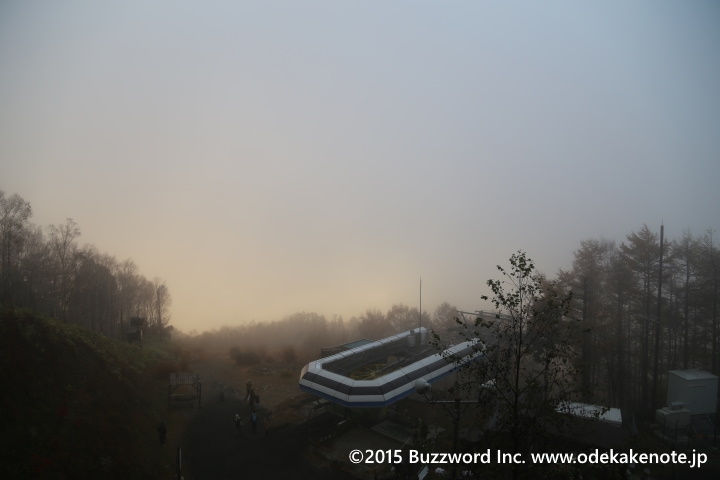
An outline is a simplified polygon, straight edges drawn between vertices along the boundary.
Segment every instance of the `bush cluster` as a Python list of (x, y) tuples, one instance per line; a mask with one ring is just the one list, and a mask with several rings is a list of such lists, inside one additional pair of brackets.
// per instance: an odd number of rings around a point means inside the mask
[(253, 366), (262, 363), (274, 363), (279, 362), (287, 364), (293, 364), (298, 362), (298, 354), (293, 346), (285, 346), (280, 350), (272, 354), (266, 352), (265, 348), (261, 347), (254, 349), (247, 349), (243, 350), (238, 347), (232, 347), (229, 352), (231, 358), (240, 366)]

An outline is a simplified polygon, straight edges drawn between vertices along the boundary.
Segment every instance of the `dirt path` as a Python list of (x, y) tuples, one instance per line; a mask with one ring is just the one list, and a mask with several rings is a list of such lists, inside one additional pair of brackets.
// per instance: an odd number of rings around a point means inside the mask
[[(331, 471), (329, 466), (312, 455), (302, 421), (302, 415), (295, 406), (303, 395), (297, 387), (297, 377), (288, 376), (285, 370), (273, 367), (240, 369), (228, 359), (211, 359), (195, 366), (194, 370), (200, 373), (203, 386), (203, 406), (189, 419), (183, 438), (184, 470), (192, 480), (253, 479), (346, 479), (341, 472)], [(260, 395), (259, 419), (256, 433), (251, 433), (249, 405), (243, 400), (245, 393), (245, 383), (249, 378)], [(245, 424), (238, 435), (233, 419), (237, 413)], [(273, 413), (269, 431), (264, 423), (266, 411)], [(224, 402), (219, 399), (219, 387), (225, 392)]]

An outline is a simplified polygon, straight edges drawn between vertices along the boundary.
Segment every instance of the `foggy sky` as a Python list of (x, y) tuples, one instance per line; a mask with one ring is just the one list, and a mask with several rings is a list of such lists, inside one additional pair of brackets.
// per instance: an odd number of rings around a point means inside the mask
[(301, 310), (350, 318), (371, 307), (385, 311), (395, 302), (417, 307), (422, 276), (424, 311), (447, 301), (466, 311), (488, 307), (480, 302), (487, 279), (499, 277), (495, 267), (522, 248), (548, 276), (569, 267), (581, 240), (592, 238), (620, 241), (646, 224), (656, 232), (664, 222), (666, 238), (720, 228), (720, 5), (716, 2), (625, 1), (567, 2), (133, 1), (118, 2), (1, 2), (0, 7), (0, 190), (18, 194), (33, 204), (33, 223), (45, 226), (74, 218), (83, 233), (79, 240), (119, 259), (132, 258), (145, 277), (165, 280), (173, 298), (172, 323), (183, 330), (202, 330), (249, 320), (274, 320)]

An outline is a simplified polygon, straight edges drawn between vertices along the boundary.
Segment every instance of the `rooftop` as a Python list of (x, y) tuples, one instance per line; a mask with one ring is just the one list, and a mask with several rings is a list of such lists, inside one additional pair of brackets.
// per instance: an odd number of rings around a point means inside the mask
[(668, 373), (674, 374), (686, 380), (699, 380), (712, 379), (716, 379), (719, 377), (708, 372), (696, 369), (690, 370), (673, 370)]

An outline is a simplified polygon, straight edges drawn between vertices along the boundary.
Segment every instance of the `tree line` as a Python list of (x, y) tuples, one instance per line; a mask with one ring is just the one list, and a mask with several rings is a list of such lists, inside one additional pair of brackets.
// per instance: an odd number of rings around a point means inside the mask
[[(580, 321), (581, 333), (574, 348), (578, 353), (578, 387), (585, 401), (648, 412), (663, 405), (668, 370), (698, 368), (720, 374), (718, 302), (720, 295), (720, 252), (711, 230), (697, 236), (688, 231), (673, 240), (664, 238), (664, 230), (653, 231), (645, 225), (639, 231), (628, 234), (622, 242), (592, 239), (581, 241), (569, 271), (560, 270), (554, 280), (559, 289), (573, 293), (567, 315)], [(80, 228), (73, 220), (43, 228), (31, 223), (32, 205), (17, 194), (8, 196), (0, 190), (0, 303), (32, 309), (116, 337), (129, 329), (130, 317), (144, 317), (150, 330), (164, 331), (170, 319), (171, 296), (163, 280), (145, 278), (131, 259), (121, 261), (90, 246), (79, 246)], [(244, 324), (198, 335), (197, 343), (211, 344), (218, 340), (227, 348), (245, 345), (296, 346), (307, 353), (360, 338), (377, 339), (421, 325), (440, 331), (456, 324), (457, 308), (445, 302), (431, 314), (403, 304), (395, 304), (386, 312), (371, 308), (347, 321), (337, 315), (330, 319), (315, 313), (297, 313), (274, 322)]]
[(167, 330), (170, 319), (171, 295), (165, 283), (157, 277), (150, 281), (140, 273), (136, 264), (130, 259), (119, 261), (109, 254), (101, 253), (92, 245), (79, 246), (80, 228), (70, 217), (62, 224), (43, 227), (31, 223), (32, 206), (18, 194), (7, 195), (0, 189), (0, 303), (30, 309), (120, 339), (130, 328), (130, 318), (137, 317), (145, 319), (146, 331), (162, 334)]
[[(642, 412), (649, 412), (664, 405), (668, 370), (701, 368), (717, 375), (720, 371), (718, 317), (720, 274), (720, 252), (710, 230), (699, 236), (686, 232), (676, 239), (667, 239), (645, 225), (639, 231), (629, 233), (622, 242), (591, 239), (580, 242), (580, 248), (574, 252), (572, 267), (568, 270), (560, 270), (553, 279), (542, 277), (543, 284), (552, 284), (559, 293), (571, 295), (566, 316), (579, 324), (578, 332), (570, 339), (577, 375), (576, 389), (583, 401)], [(454, 319), (464, 320), (455, 307), (445, 302), (431, 314), (403, 304), (393, 305), (386, 313), (373, 307), (345, 322), (340, 316), (329, 319), (315, 313), (297, 313), (275, 322), (253, 323), (203, 334), (207, 345), (213, 337), (227, 344), (227, 348), (243, 344), (272, 346), (295, 345), (307, 352), (317, 352), (320, 348), (362, 338), (377, 339), (421, 325), (440, 332), (459, 324)]]
[(252, 351), (262, 356), (271, 351), (293, 346), (304, 361), (316, 358), (323, 348), (335, 346), (361, 339), (376, 340), (420, 326), (427, 328), (445, 331), (449, 327), (456, 326), (457, 308), (445, 302), (436, 308), (431, 317), (427, 312), (423, 312), (421, 320), (419, 309), (402, 304), (395, 304), (385, 313), (375, 308), (369, 308), (363, 313), (346, 320), (341, 315), (334, 315), (330, 318), (314, 312), (299, 312), (286, 316), (279, 320), (267, 322), (258, 322), (254, 321), (239, 325), (222, 327), (214, 330), (202, 332), (190, 331), (183, 341), (193, 349), (204, 350), (227, 351), (234, 348), (243, 351)]
[(718, 305), (720, 278), (720, 253), (710, 230), (699, 236), (687, 231), (673, 240), (664, 239), (664, 227), (655, 232), (645, 225), (639, 231), (630, 233), (618, 244), (612, 241), (594, 239), (583, 241), (575, 252), (571, 270), (558, 272), (558, 283), (575, 293), (569, 315), (581, 320), (583, 331), (579, 347), (580, 384), (585, 398), (594, 402), (644, 412), (651, 412), (665, 404), (667, 372), (676, 369), (703, 369), (715, 374), (720, 373), (718, 318)]
[[(560, 449), (564, 438), (575, 439), (562, 448), (575, 448), (591, 431), (573, 420), (578, 401), (621, 409), (645, 422), (654, 420), (654, 410), (666, 404), (667, 372), (676, 369), (698, 368), (718, 374), (718, 253), (711, 230), (699, 238), (686, 231), (679, 240), (665, 241), (663, 226), (658, 234), (645, 226), (638, 232), (632, 232), (617, 246), (611, 241), (585, 240), (574, 254), (573, 267), (551, 280), (536, 272), (533, 262), (521, 251), (511, 257), (509, 270), (498, 266), (503, 279), (486, 281), (493, 295), (480, 297), (492, 302), (496, 312), (479, 313), (473, 322), (458, 321), (461, 335), (470, 340), (483, 340), (472, 347), (483, 354), (483, 361), (462, 363), (462, 358), (449, 354), (471, 381), (450, 387), (470, 392), (495, 414), (480, 421), (485, 441), (504, 451), (523, 454), (551, 445)], [(519, 466), (510, 465), (512, 478), (536, 478), (543, 466)], [(582, 414), (601, 415), (601, 409), (594, 409)], [(604, 479), (609, 472), (597, 471)], [(556, 476), (549, 465), (548, 476)], [(461, 396), (455, 396), (458, 409)]]

